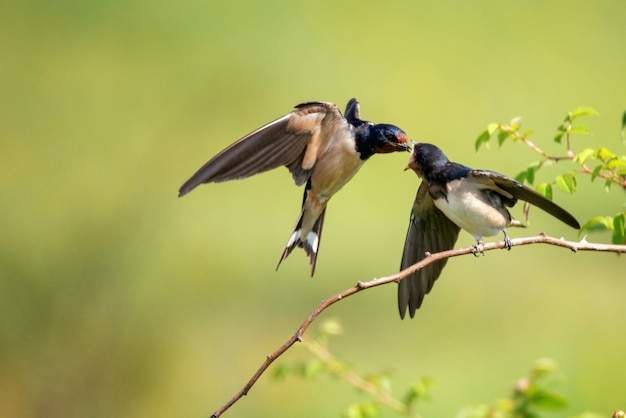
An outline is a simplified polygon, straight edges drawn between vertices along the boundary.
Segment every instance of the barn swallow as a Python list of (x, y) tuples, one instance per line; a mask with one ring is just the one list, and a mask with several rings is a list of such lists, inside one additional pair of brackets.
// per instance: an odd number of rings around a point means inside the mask
[(292, 112), (248, 134), (219, 153), (199, 169), (179, 190), (179, 198), (203, 183), (221, 182), (244, 178), (282, 166), (289, 170), (296, 185), (306, 184), (301, 212), (276, 268), (297, 247), (303, 248), (309, 258), (312, 277), (314, 273), (326, 207), (329, 199), (352, 178), (368, 158), (375, 154), (409, 150), (408, 139), (404, 131), (396, 126), (388, 124), (375, 124), (361, 119), (359, 102), (353, 98), (348, 102), (344, 117), (336, 105), (326, 102), (308, 102), (297, 105)]
[[(425, 143), (417, 144), (413, 143), (413, 150), (406, 169), (412, 169), (422, 180), (412, 210), (401, 263), (401, 269), (411, 266), (425, 257), (425, 252), (434, 253), (452, 249), (458, 237), (460, 229), (464, 229), (476, 239), (476, 255), (480, 250), (484, 236), (492, 236), (502, 232), (507, 250), (511, 249), (511, 242), (506, 231), (507, 227), (525, 227), (522, 223), (512, 218), (506, 207), (513, 207), (519, 199), (535, 205), (573, 228), (580, 229), (579, 223), (569, 212), (517, 181), (502, 174), (487, 170), (475, 170), (463, 165), (449, 161), (445, 154), (436, 146)], [(398, 292), (398, 305), (401, 318), (404, 318), (407, 307), (412, 318), (421, 305), (425, 295), (431, 291), (433, 285), (445, 266), (447, 258), (430, 264), (400, 282)]]

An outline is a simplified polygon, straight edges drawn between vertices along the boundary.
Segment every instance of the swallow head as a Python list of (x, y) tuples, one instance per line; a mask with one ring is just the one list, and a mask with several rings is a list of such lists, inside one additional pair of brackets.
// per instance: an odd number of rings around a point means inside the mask
[(419, 161), (419, 157), (416, 151), (418, 144), (411, 140), (412, 144), (412, 151), (406, 166), (404, 170), (413, 170), (421, 179), (423, 176), (423, 172)]
[(369, 142), (374, 153), (381, 153), (401, 152), (411, 151), (408, 144), (409, 140), (405, 132), (396, 126), (387, 124), (378, 124), (371, 126)]
[(405, 169), (412, 169), (420, 178), (424, 178), (426, 173), (431, 173), (439, 167), (444, 166), (448, 161), (448, 159), (443, 152), (443, 151), (434, 145), (426, 143), (416, 143), (412, 141), (413, 149)]

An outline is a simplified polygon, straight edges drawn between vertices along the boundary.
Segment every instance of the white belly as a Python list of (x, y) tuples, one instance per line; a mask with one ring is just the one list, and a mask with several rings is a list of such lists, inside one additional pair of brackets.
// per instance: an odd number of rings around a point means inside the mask
[(451, 182), (448, 188), (447, 200), (442, 198), (435, 200), (435, 205), (451, 220), (457, 225), (471, 234), (478, 239), (484, 236), (493, 236), (498, 234), (506, 228), (510, 222), (510, 216), (505, 208), (496, 209), (491, 204), (486, 201), (476, 198), (476, 195), (463, 187), (462, 181)]

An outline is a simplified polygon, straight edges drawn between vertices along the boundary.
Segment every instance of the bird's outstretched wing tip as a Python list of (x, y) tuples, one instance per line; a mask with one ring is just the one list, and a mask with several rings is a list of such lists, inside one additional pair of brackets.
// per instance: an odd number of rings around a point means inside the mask
[(187, 182), (181, 186), (178, 191), (178, 197), (180, 198), (184, 196), (190, 192), (197, 187), (197, 184), (192, 184), (188, 182)]
[(361, 119), (360, 110), (360, 105), (357, 99), (355, 98), (351, 98), (348, 102), (346, 106), (346, 108), (344, 116), (347, 120), (359, 120)]

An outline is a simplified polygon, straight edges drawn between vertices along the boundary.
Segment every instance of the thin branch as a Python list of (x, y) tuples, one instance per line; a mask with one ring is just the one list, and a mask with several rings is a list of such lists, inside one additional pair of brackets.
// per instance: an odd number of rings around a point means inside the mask
[[(259, 368), (241, 390), (234, 395), (231, 399), (214, 413), (210, 418), (216, 418), (220, 416), (241, 398), (246, 395), (259, 378), (273, 362), (297, 342), (301, 342), (305, 332), (314, 320), (326, 309), (335, 303), (363, 290), (394, 282), (398, 283), (414, 272), (437, 260), (475, 253), (475, 247), (466, 247), (468, 248), (455, 249), (427, 255), (424, 259), (398, 273), (364, 282), (359, 282), (355, 285), (323, 301), (307, 318), (300, 326), (292, 337), (271, 354), (267, 355), (265, 360)], [(511, 246), (517, 246), (535, 244), (547, 244), (570, 249), (574, 252), (583, 251), (596, 251), (618, 253), (626, 253), (626, 245), (600, 244), (587, 242), (584, 238), (579, 242), (568, 241), (564, 239), (554, 238), (541, 234), (537, 236), (512, 239)], [(481, 250), (488, 251), (505, 248), (505, 243), (501, 241), (484, 244)]]
[[(617, 184), (623, 187), (626, 187), (626, 178), (621, 177), (617, 174), (614, 173), (614, 171), (609, 169), (607, 174), (600, 172), (596, 174), (597, 177), (612, 181), (612, 182)], [(577, 172), (587, 174), (592, 174), (593, 170), (589, 168), (584, 162), (581, 166), (581, 170)]]
[[(524, 135), (519, 132), (511, 126), (507, 124), (500, 124), (500, 131), (509, 133), (516, 140), (522, 141), (526, 145), (532, 150), (541, 155), (543, 158), (539, 163), (539, 167), (543, 166), (545, 162), (550, 161), (558, 162), (565, 160), (569, 160), (581, 166), (581, 168), (577, 173), (592, 174), (594, 170), (590, 169), (584, 162), (580, 163), (576, 162), (576, 154), (572, 151), (570, 143), (570, 134), (569, 129), (565, 131), (567, 156), (557, 156), (551, 155), (544, 151)], [(616, 174), (612, 169), (607, 169), (608, 174), (601, 172), (596, 173), (596, 176), (608, 180), (621, 186), (626, 188), (626, 178)]]
[(504, 124), (499, 127), (502, 131), (510, 133), (514, 139), (522, 141), (526, 145), (532, 150), (539, 154), (544, 158), (541, 164), (549, 160), (556, 162), (563, 160), (574, 160), (575, 156), (569, 147), (569, 141), (567, 149), (568, 156), (556, 156), (550, 155), (539, 147), (527, 137), (519, 132), (509, 125)]

